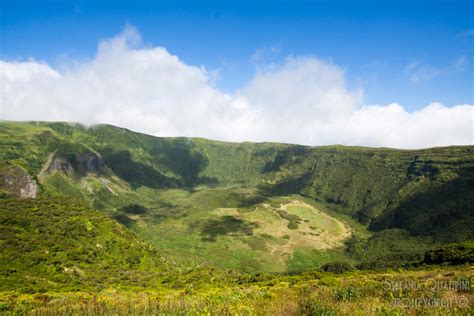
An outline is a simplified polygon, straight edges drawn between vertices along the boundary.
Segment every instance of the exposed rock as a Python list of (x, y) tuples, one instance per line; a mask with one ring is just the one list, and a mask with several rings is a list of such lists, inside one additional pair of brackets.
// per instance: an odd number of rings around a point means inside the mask
[(97, 175), (101, 173), (104, 169), (104, 163), (102, 157), (97, 153), (91, 151), (86, 153), (78, 154), (74, 154), (64, 155), (54, 152), (50, 157), (43, 168), (41, 174), (51, 174), (57, 172), (63, 172), (69, 176), (78, 175), (82, 175), (93, 174)]
[(58, 156), (54, 156), (49, 165), (46, 169), (47, 173), (52, 173), (56, 172), (61, 171), (65, 173), (70, 176), (72, 176), (74, 172), (74, 170), (71, 163), (66, 159), (62, 157)]
[(99, 153), (97, 153), (90, 152), (85, 154), (79, 155), (76, 156), (76, 161), (79, 169), (84, 170), (88, 173), (99, 173), (102, 169), (104, 165), (102, 158)]
[(12, 164), (8, 164), (7, 166), (0, 171), (0, 189), (4, 190), (17, 197), (22, 198), (36, 198), (38, 191), (38, 185), (30, 176), (25, 170), (18, 166)]

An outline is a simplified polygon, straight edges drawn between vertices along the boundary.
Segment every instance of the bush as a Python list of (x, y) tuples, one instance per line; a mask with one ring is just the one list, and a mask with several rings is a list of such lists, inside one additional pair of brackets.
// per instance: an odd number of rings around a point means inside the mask
[(298, 229), (298, 222), (292, 221), (286, 226), (290, 229)]
[(437, 249), (426, 252), (424, 258), (424, 263), (431, 264), (440, 264), (444, 263), (455, 264), (474, 263), (474, 243), (466, 243), (462, 244), (450, 245)]
[(128, 205), (123, 207), (122, 209), (125, 213), (134, 214), (143, 214), (147, 212), (147, 208), (141, 205), (137, 204), (130, 204)]
[(354, 269), (352, 265), (347, 262), (341, 261), (342, 262), (337, 261), (339, 262), (332, 262), (324, 264), (321, 268), (322, 270), (326, 272), (337, 273), (337, 274), (346, 272), (351, 271)]
[(356, 299), (360, 297), (360, 293), (358, 289), (352, 286), (351, 287), (345, 288), (337, 288), (333, 290), (333, 298), (339, 301), (353, 301), (358, 300)]
[(7, 191), (1, 190), (0, 191), (0, 199), (5, 199), (11, 197), (11, 196)]
[(6, 302), (0, 302), (0, 312), (8, 311), (10, 309), (10, 305)]
[(332, 306), (328, 306), (319, 301), (314, 295), (310, 295), (310, 293), (304, 293), (299, 300), (298, 305), (298, 315), (315, 315), (335, 316), (341, 314)]

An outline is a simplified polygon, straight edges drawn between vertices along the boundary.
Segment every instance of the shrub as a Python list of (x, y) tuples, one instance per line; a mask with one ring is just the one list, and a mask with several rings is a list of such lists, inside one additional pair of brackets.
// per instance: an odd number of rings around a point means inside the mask
[(305, 296), (300, 299), (298, 303), (298, 315), (316, 315), (333, 316), (339, 315), (338, 311), (331, 306), (324, 305), (323, 303), (319, 301), (315, 298), (311, 296)]
[(122, 209), (125, 213), (134, 214), (143, 214), (147, 212), (147, 208), (141, 205), (137, 204), (130, 204), (128, 205), (123, 207)]
[(286, 226), (290, 229), (298, 229), (298, 222), (294, 221), (290, 221), (288, 225)]
[(337, 274), (346, 272), (350, 271), (354, 269), (352, 265), (347, 262), (342, 261), (340, 261), (335, 262), (331, 262), (324, 264), (321, 268), (322, 270), (326, 272), (337, 273)]
[(7, 191), (1, 190), (0, 191), (0, 199), (5, 199), (11, 197), (11, 196)]
[(0, 312), (8, 311), (10, 309), (10, 305), (6, 302), (0, 302)]
[(471, 263), (474, 262), (474, 243), (466, 243), (462, 244), (450, 245), (437, 249), (426, 252), (424, 258), (424, 263), (431, 264), (440, 264), (444, 263), (457, 264)]
[(352, 286), (351, 286), (347, 288), (337, 288), (333, 290), (333, 298), (339, 301), (355, 301), (358, 297), (359, 299), (360, 294), (358, 289)]

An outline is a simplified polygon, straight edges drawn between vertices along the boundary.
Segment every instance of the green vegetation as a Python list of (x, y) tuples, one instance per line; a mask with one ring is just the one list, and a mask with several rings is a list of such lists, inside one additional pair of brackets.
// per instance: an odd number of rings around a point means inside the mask
[[(293, 261), (297, 258), (312, 264), (324, 256), (314, 254), (314, 260), (308, 257), (309, 250), (300, 249), (300, 255), (293, 255), (298, 246), (272, 257), (272, 251), (295, 239), (291, 231), (324, 236), (325, 232), (335, 235), (341, 234), (341, 227), (328, 223), (324, 213), (343, 221), (354, 233), (345, 253), (346, 259), (366, 264), (399, 261), (403, 255), (412, 262), (435, 244), (462, 242), (473, 239), (474, 197), (474, 150), (473, 146), (425, 149), (415, 151), (336, 146), (316, 147), (266, 143), (227, 143), (198, 139), (154, 137), (107, 125), (100, 125), (89, 128), (76, 124), (58, 123), (25, 123), (3, 122), (0, 126), (0, 167), (8, 164), (20, 167), (40, 184), (40, 189), (55, 196), (73, 196), (115, 219), (155, 246), (175, 263), (189, 267), (202, 264), (251, 272), (282, 271), (289, 264), (307, 268), (312, 267)], [(293, 193), (296, 200), (303, 200), (323, 212), (315, 212), (296, 205), (281, 208)], [(258, 223), (275, 221), (272, 232), (265, 231), (266, 226)], [(264, 204), (270, 204), (281, 220), (276, 220), (273, 213), (265, 209)], [(229, 259), (223, 262), (218, 254), (224, 254)], [(395, 253), (404, 252), (397, 258), (389, 258)]]
[[(340, 274), (335, 274), (312, 271), (297, 275), (261, 275), (248, 278), (237, 277), (238, 283), (222, 284), (217, 274), (212, 280), (209, 273), (190, 274), (186, 288), (181, 289), (165, 288), (158, 290), (152, 288), (129, 290), (109, 288), (96, 292), (50, 292), (30, 294), (20, 294), (9, 292), (0, 293), (0, 309), (3, 314), (35, 314), (126, 315), (130, 314), (145, 315), (199, 315), (203, 314), (220, 315), (470, 315), (474, 310), (472, 303), (473, 291), (467, 285), (473, 273), (451, 268), (419, 270), (402, 270), (394, 272), (372, 273), (348, 272)], [(441, 286), (449, 282), (460, 285), (453, 289)], [(195, 279), (206, 280), (206, 284), (196, 285)], [(434, 284), (442, 285), (434, 291)]]
[(461, 264), (470, 263), (474, 262), (474, 242), (470, 242), (462, 243), (463, 244), (448, 245), (435, 249), (429, 251), (425, 253), (423, 262), (429, 264)]
[(346, 272), (353, 270), (353, 269), (352, 265), (347, 262), (330, 262), (325, 264), (324, 264), (321, 269), (326, 272), (330, 272), (338, 274)]
[(110, 286), (128, 285), (156, 286), (159, 271), (165, 270), (166, 264), (154, 248), (144, 243), (122, 226), (96, 211), (92, 210), (69, 198), (45, 198), (34, 199), (0, 199), (0, 229), (1, 233), (0, 274), (0, 291), (16, 290), (21, 293), (31, 293), (55, 290), (67, 290), (72, 291), (104, 288)]
[[(154, 137), (107, 125), (85, 127), (78, 124), (30, 122), (0, 122), (0, 229), (2, 252), (0, 256), (0, 312), (50, 314), (64, 313), (117, 314), (196, 313), (229, 314), (303, 314), (326, 315), (379, 313), (388, 314), (425, 313), (426, 309), (393, 306), (393, 299), (401, 295), (413, 298), (427, 293), (414, 290), (391, 292), (380, 288), (382, 280), (471, 278), (472, 274), (474, 228), (474, 146), (465, 146), (412, 150), (334, 146), (316, 147), (268, 143), (228, 143), (199, 139)], [(472, 298), (472, 293), (445, 291), (436, 295)], [(456, 310), (460, 315), (472, 311), (470, 304)], [(432, 265), (461, 265), (456, 268), (437, 268)], [(440, 307), (429, 310), (442, 314), (449, 309)]]

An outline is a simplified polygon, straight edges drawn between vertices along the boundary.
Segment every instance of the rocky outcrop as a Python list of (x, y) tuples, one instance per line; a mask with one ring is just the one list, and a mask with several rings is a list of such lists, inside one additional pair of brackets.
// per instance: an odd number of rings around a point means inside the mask
[(12, 164), (9, 164), (0, 171), (0, 189), (5, 191), (14, 196), (20, 198), (36, 198), (38, 191), (38, 186), (35, 180), (33, 180), (26, 170), (20, 167)]
[(92, 174), (99, 175), (104, 169), (104, 163), (102, 157), (96, 152), (91, 151), (86, 153), (76, 154), (68, 154), (66, 155), (55, 152), (51, 155), (40, 174), (51, 174), (57, 172), (62, 172), (70, 176), (76, 175), (81, 176)]
[(74, 173), (74, 168), (73, 168), (71, 163), (67, 159), (60, 156), (56, 156), (56, 154), (53, 154), (53, 156), (50, 161), (47, 162), (47, 165), (45, 169), (46, 173), (51, 174), (55, 172), (63, 172), (67, 174), (68, 176), (72, 176)]
[(97, 174), (101, 172), (104, 168), (104, 164), (102, 158), (98, 153), (93, 152), (89, 152), (84, 154), (76, 155), (76, 162), (78, 170), (82, 172), (89, 173), (93, 173)]

